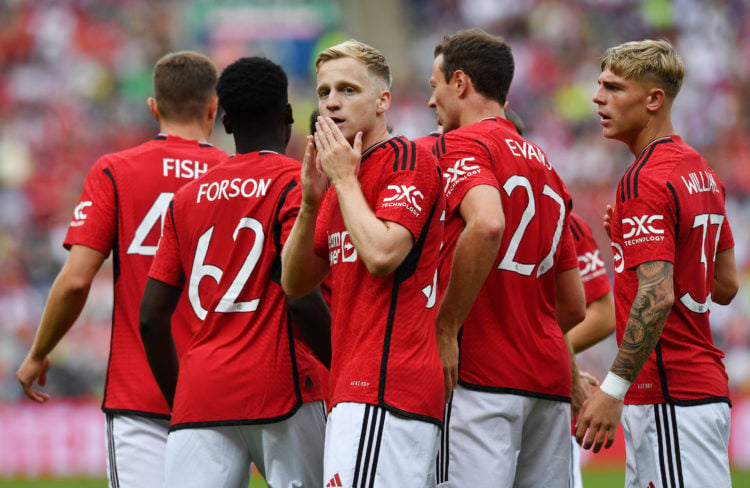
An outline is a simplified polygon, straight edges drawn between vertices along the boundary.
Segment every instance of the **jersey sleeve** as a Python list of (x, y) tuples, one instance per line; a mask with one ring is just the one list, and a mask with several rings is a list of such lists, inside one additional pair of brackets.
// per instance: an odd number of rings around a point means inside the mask
[(733, 235), (729, 221), (725, 214), (724, 224), (722, 225), (720, 233), (719, 240), (717, 248), (717, 252), (721, 252), (734, 247), (735, 245), (733, 238)]
[(648, 191), (642, 190), (641, 195), (617, 204), (622, 206), (619, 215), (621, 220), (623, 257), (629, 268), (634, 268), (645, 262), (652, 261), (665, 261), (674, 263), (675, 259), (676, 239), (675, 231), (676, 227), (676, 213), (673, 198), (664, 191), (652, 187)]
[(611, 288), (604, 264), (601, 257), (600, 252), (590, 228), (584, 221), (571, 217), (571, 225), (581, 278), (583, 282), (586, 302), (588, 304), (609, 292)]
[(573, 236), (569, 226), (565, 226), (562, 231), (561, 239), (559, 247), (559, 252), (556, 267), (557, 272), (569, 270), (578, 267), (578, 261)]
[(482, 185), (490, 185), (500, 190), (500, 186), (493, 171), (493, 166), (489, 151), (485, 146), (472, 139), (463, 135), (452, 132), (445, 135), (445, 145), (446, 151), (441, 156), (439, 162), (443, 173), (444, 191), (446, 198), (446, 211), (453, 214), (458, 208), (466, 193), (475, 186)]
[(301, 199), (301, 185), (295, 180), (288, 185), (286, 194), (280, 208), (279, 207), (277, 222), (279, 226), (280, 235), (279, 236), (281, 246), (285, 243), (290, 233), (300, 209)]
[(63, 246), (68, 249), (75, 244), (85, 245), (108, 255), (113, 248), (116, 239), (117, 229), (117, 205), (113, 173), (105, 157), (99, 160), (90, 170), (85, 180), (83, 190), (74, 210), (73, 216)]
[(166, 215), (162, 233), (155, 256), (149, 271), (149, 277), (163, 282), (176, 287), (183, 287), (185, 282), (185, 276), (182, 266), (181, 255), (174, 222), (173, 205), (175, 200), (173, 200)]
[(441, 198), (440, 191), (440, 172), (436, 158), (428, 151), (411, 142), (415, 155), (414, 169), (406, 168), (389, 173), (380, 186), (375, 202), (374, 213), (379, 219), (395, 222), (403, 226), (409, 230), (416, 241), (428, 219), (431, 211), (437, 199)]

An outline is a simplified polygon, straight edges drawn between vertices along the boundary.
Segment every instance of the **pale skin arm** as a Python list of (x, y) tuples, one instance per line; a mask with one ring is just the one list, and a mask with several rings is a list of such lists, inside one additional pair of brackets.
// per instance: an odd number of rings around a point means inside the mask
[(292, 229), (282, 251), (282, 271), (281, 280), (283, 289), (288, 296), (294, 298), (302, 297), (312, 291), (329, 272), (329, 262), (315, 253), (314, 246), (315, 230), (319, 207), (325, 192), (327, 182), (324, 174), (316, 164), (315, 148), (312, 137), (309, 135), (301, 172), (302, 201), (300, 209)]
[[(657, 344), (674, 301), (673, 276), (673, 264), (665, 261), (650, 261), (637, 266), (639, 285), (630, 313), (620, 348), (609, 371), (630, 382), (636, 379)], [(609, 448), (614, 443), (616, 430), (622, 412), (623, 402), (598, 389), (583, 405), (576, 427), (576, 438), (586, 450), (593, 447), (593, 452), (598, 452), (602, 447)]]
[(50, 365), (48, 356), (55, 347), (73, 325), (85, 305), (93, 279), (106, 258), (105, 254), (91, 248), (75, 244), (70, 250), (68, 257), (51, 288), (46, 306), (33, 343), (25, 359), (17, 371), (16, 375), (26, 395), (35, 402), (43, 403), (49, 400), (49, 395), (34, 389), (33, 385), (35, 381), (41, 386), (46, 385), (46, 375)]
[(566, 333), (584, 319), (586, 315), (585, 295), (578, 267), (562, 271), (555, 274), (556, 298), (555, 304), (557, 321), (563, 333)]
[(721, 305), (728, 305), (738, 292), (739, 284), (734, 253), (734, 249), (730, 248), (716, 254), (714, 272), (714, 288), (712, 297), (712, 301)]
[(505, 221), (500, 194), (496, 188), (488, 185), (480, 185), (472, 188), (466, 193), (460, 205), (460, 214), (465, 223), (464, 229), (459, 236), (455, 248), (449, 282), (437, 314), (437, 335), (439, 351), (443, 365), (445, 384), (446, 402), (458, 381), (458, 348), (457, 335), (492, 267), (499, 251), (505, 226)]
[(585, 319), (568, 331), (567, 337), (576, 354), (596, 344), (610, 335), (615, 330), (615, 323), (614, 300), (612, 292), (610, 291), (600, 297), (587, 304), (586, 309)]
[(359, 257), (370, 273), (376, 276), (385, 276), (393, 272), (403, 261), (414, 245), (414, 238), (407, 228), (395, 222), (379, 219), (367, 202), (361, 188), (357, 177), (361, 158), (362, 142), (362, 132), (358, 133), (352, 146), (350, 145), (334, 122), (328, 117), (319, 117), (316, 126), (315, 140), (322, 168), (336, 190), (345, 225)]

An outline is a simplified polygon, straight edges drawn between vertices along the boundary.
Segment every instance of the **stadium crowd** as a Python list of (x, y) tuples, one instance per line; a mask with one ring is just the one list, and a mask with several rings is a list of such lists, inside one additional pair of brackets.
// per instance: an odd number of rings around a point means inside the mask
[[(592, 224), (611, 274), (611, 257), (604, 232), (597, 224), (614, 195), (614, 183), (631, 158), (620, 144), (602, 139), (592, 99), (602, 49), (623, 40), (650, 37), (669, 37), (685, 59), (689, 71), (674, 113), (677, 131), (707, 159), (727, 187), (729, 216), (735, 223), (736, 257), (741, 279), (741, 293), (731, 305), (712, 310), (715, 343), (725, 351), (730, 384), (736, 394), (750, 394), (750, 295), (747, 291), (750, 267), (750, 235), (741, 223), (750, 220), (750, 143), (746, 137), (750, 123), (747, 92), (750, 87), (750, 5), (742, 0), (712, 1), (602, 0), (507, 2), (482, 0), (398, 1), (410, 20), (408, 58), (413, 63), (408, 77), (396, 78), (391, 120), (395, 132), (416, 138), (434, 129), (435, 117), (427, 105), (432, 48), (440, 35), (471, 24), (505, 37), (513, 48), (518, 65), (508, 101), (527, 123), (527, 137), (544, 148), (573, 194), (576, 211)], [(145, 107), (153, 61), (167, 51), (190, 48), (208, 53), (219, 63), (237, 54), (263, 54), (265, 43), (251, 40), (242, 45), (204, 35), (216, 26), (202, 25), (185, 13), (204, 2), (130, 2), (71, 0), (60, 2), (14, 0), (0, 4), (0, 292), (0, 385), (0, 402), (17, 401), (22, 395), (14, 375), (38, 324), (47, 291), (66, 254), (60, 244), (87, 171), (98, 155), (128, 147), (158, 131)], [(49, 389), (54, 396), (99, 396), (106, 362), (111, 308), (111, 272), (97, 279), (83, 316), (54, 354)], [(289, 70), (300, 74), (290, 81), (298, 120), (288, 154), (301, 159), (307, 127), (305, 109), (314, 106), (311, 70)], [(593, 349), (583, 361), (587, 368), (601, 374), (612, 359), (612, 350)], [(215, 144), (228, 150), (229, 142), (217, 134)], [(323, 30), (310, 35), (311, 44), (327, 33)], [(321, 26), (346, 31), (346, 25)]]

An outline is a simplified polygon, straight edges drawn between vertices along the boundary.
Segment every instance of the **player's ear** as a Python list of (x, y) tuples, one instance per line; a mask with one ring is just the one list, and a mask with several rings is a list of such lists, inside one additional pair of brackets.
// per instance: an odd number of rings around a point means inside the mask
[(292, 105), (288, 103), (285, 108), (284, 111), (284, 120), (286, 124), (294, 124), (293, 111)]
[(233, 129), (230, 121), (226, 113), (223, 113), (221, 117), (221, 121), (225, 131), (228, 135), (233, 133)]
[(467, 91), (471, 82), (469, 78), (466, 73), (459, 69), (454, 72), (451, 80), (456, 92), (456, 95), (460, 98), (464, 97), (468, 93)]
[(152, 114), (153, 117), (158, 121), (160, 121), (160, 115), (158, 109), (157, 103), (155, 98), (151, 97), (147, 98), (147, 102), (149, 109)]
[(207, 109), (207, 113), (208, 119), (212, 124), (212, 126), (218, 111), (218, 97), (214, 95), (209, 102)]
[(377, 101), (376, 108), (376, 112), (378, 116), (386, 112), (390, 106), (391, 100), (391, 93), (387, 90), (383, 90), (380, 94)]
[(654, 87), (649, 90), (647, 97), (646, 108), (651, 112), (657, 111), (665, 102), (666, 100), (666, 94), (662, 88), (656, 87)]

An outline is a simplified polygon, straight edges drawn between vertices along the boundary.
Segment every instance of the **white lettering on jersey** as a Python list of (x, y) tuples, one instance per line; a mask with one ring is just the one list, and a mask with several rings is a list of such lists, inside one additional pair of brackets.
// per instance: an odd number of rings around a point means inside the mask
[(601, 259), (599, 251), (598, 249), (591, 252), (585, 252), (581, 255), (578, 256), (579, 265), (579, 269), (582, 281), (586, 282), (606, 272), (602, 258)]
[(74, 212), (74, 221), (72, 225), (82, 225), (84, 220), (86, 220), (87, 214), (83, 211), (88, 207), (93, 205), (93, 201), (82, 201), (75, 207)]
[(548, 169), (552, 169), (551, 165), (546, 158), (544, 153), (539, 148), (527, 141), (523, 140), (518, 141), (514, 139), (509, 138), (505, 140), (506, 144), (514, 156), (525, 159), (534, 159), (544, 166)]
[(624, 261), (623, 250), (621, 246), (616, 243), (612, 243), (613, 259), (614, 265), (614, 269), (617, 273), (621, 273), (624, 269)]
[(425, 198), (421, 191), (417, 190), (415, 186), (397, 185), (388, 185), (387, 189), (395, 192), (390, 196), (384, 198), (381, 207), (401, 207), (405, 208), (417, 217), (420, 215), (422, 209), (419, 203)]
[(259, 198), (265, 196), (273, 179), (262, 179), (258, 180), (251, 178), (243, 180), (240, 178), (236, 178), (229, 180), (223, 180), (200, 184), (197, 196), (196, 203), (200, 203), (202, 199), (211, 202), (218, 200), (228, 200), (235, 197), (250, 198)]
[(622, 225), (627, 231), (623, 231), (624, 244), (628, 246), (645, 242), (664, 241), (664, 229), (655, 226), (657, 221), (663, 221), (663, 215), (643, 215), (639, 217), (635, 216), (632, 218), (622, 218)]
[(712, 174), (708, 172), (702, 171), (695, 173), (689, 173), (687, 180), (684, 175), (681, 178), (687, 189), (689, 194), (706, 192), (719, 193), (718, 186), (715, 181)]
[(206, 172), (208, 168), (206, 163), (202, 163), (198, 161), (186, 160), (182, 160), (174, 158), (163, 158), (163, 176), (172, 176), (176, 178), (191, 179), (196, 179)]
[(438, 270), (436, 269), (433, 279), (432, 283), (422, 288), (422, 292), (427, 298), (426, 308), (429, 309), (433, 308), (435, 306), (437, 297), (437, 288)]
[(447, 168), (443, 175), (446, 180), (445, 187), (445, 192), (447, 196), (453, 191), (452, 189), (458, 181), (479, 173), (481, 168), (475, 164), (469, 164), (470, 161), (475, 161), (474, 157), (468, 157), (466, 158), (459, 159), (454, 163), (453, 167)]
[(329, 257), (329, 261), (331, 265), (336, 264), (340, 261), (343, 262), (356, 262), (358, 255), (356, 249), (351, 241), (348, 230), (334, 233), (328, 235)]

